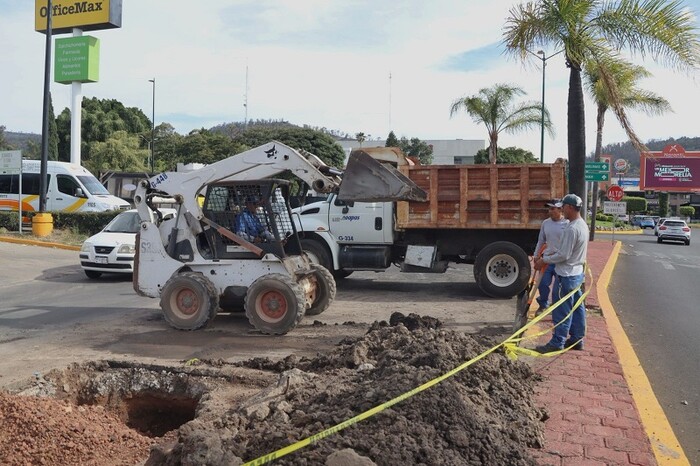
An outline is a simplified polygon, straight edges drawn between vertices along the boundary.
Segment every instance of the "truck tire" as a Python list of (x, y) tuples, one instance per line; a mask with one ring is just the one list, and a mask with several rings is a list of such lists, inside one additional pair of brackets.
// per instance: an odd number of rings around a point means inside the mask
[(251, 325), (261, 332), (267, 334), (280, 335), (285, 334), (296, 326), (304, 316), (305, 310), (305, 294), (301, 286), (286, 275), (278, 274), (267, 274), (255, 280), (247, 290), (245, 301), (246, 315)]
[(505, 241), (498, 241), (490, 244), (480, 251), (475, 260), (474, 267), (474, 275), (477, 285), (486, 295), (496, 298), (511, 298), (524, 290), (530, 280), (531, 269), (527, 254), (520, 247), (513, 243)]
[(332, 274), (324, 267), (319, 264), (312, 264), (313, 275), (316, 280), (317, 285), (316, 292), (316, 298), (310, 308), (306, 310), (306, 315), (316, 315), (320, 314), (328, 308), (335, 298), (336, 292), (336, 284)]
[(184, 272), (170, 278), (166, 283), (161, 293), (160, 303), (166, 321), (173, 327), (180, 330), (196, 330), (204, 327), (217, 315), (219, 304), (219, 297), (215, 287), (203, 274), (196, 272)]
[(336, 280), (344, 279), (354, 272), (353, 271), (339, 270), (334, 270), (330, 254), (323, 244), (316, 240), (310, 239), (302, 239), (301, 242), (302, 249), (307, 255), (312, 263), (320, 264), (328, 270)]

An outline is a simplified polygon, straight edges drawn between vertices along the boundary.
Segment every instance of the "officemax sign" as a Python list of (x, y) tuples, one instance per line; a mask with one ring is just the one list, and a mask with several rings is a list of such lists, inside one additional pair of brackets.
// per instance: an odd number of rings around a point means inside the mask
[[(122, 0), (53, 0), (51, 9), (52, 17), (52, 32), (57, 34), (71, 32), (75, 28), (88, 31), (121, 27), (122, 5)], [(35, 31), (46, 33), (47, 16), (49, 12), (46, 0), (35, 0)]]

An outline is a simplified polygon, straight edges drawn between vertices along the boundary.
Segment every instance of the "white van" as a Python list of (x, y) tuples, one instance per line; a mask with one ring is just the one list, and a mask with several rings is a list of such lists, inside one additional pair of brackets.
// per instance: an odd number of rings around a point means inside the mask
[[(125, 210), (131, 208), (128, 202), (111, 194), (107, 190), (88, 170), (81, 166), (64, 162), (47, 161), (47, 186), (46, 211), (81, 212), (119, 210)], [(39, 211), (40, 175), (40, 160), (22, 160), (22, 191), (21, 198), (23, 211)], [(19, 174), (0, 174), (0, 210), (8, 210), (17, 211), (19, 207)]]

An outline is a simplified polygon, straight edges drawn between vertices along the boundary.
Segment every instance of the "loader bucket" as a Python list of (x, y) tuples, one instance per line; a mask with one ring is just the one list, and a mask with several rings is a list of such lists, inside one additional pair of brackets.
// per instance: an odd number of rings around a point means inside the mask
[(427, 193), (411, 180), (389, 164), (383, 164), (361, 149), (351, 152), (347, 166), (344, 172), (338, 195), (339, 199), (345, 201), (368, 202), (416, 201), (427, 201)]

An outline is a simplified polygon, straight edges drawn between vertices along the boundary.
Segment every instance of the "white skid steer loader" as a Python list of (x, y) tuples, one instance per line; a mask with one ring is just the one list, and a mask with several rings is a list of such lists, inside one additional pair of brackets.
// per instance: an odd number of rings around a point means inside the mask
[[(242, 298), (249, 322), (258, 330), (267, 334), (285, 334), (299, 323), (305, 314), (316, 315), (327, 309), (335, 297), (336, 287), (332, 274), (322, 266), (312, 263), (302, 250), (285, 193), (288, 182), (272, 178), (288, 171), (320, 193), (337, 191), (341, 183), (341, 172), (326, 165), (315, 155), (295, 150), (276, 141), (230, 157), (195, 171), (162, 173), (139, 183), (134, 198), (141, 220), (137, 243), (133, 283), (136, 293), (159, 299), (166, 321), (179, 330), (194, 330), (205, 327), (228, 298)], [(379, 196), (399, 200), (413, 198), (418, 188), (378, 163), (368, 172), (360, 176), (367, 178), (356, 192), (347, 194), (347, 200), (362, 201)], [(163, 221), (152, 201), (170, 197), (177, 206), (177, 216)], [(202, 193), (205, 201), (199, 204)]]

